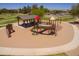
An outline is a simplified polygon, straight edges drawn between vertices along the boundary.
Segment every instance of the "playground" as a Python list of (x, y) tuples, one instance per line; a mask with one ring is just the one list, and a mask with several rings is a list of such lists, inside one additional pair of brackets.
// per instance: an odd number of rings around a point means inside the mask
[[(66, 22), (62, 22), (58, 21), (58, 22), (54, 20), (53, 19), (53, 24), (57, 25), (56, 26), (56, 35), (54, 35), (55, 33), (51, 35), (47, 34), (47, 35), (42, 34), (44, 33), (35, 32), (30, 30), (34, 28), (34, 24), (33, 26), (25, 27), (26, 24), (24, 20), (26, 19), (26, 18), (22, 21), (24, 22), (13, 23), (13, 29), (16, 31), (13, 33), (11, 33), (11, 37), (8, 37), (7, 33), (6, 32), (6, 28), (4, 27), (0, 28), (0, 37), (1, 35), (0, 40), (0, 54), (3, 55), (46, 55), (53, 54), (57, 54), (69, 51), (78, 47), (79, 46), (78, 39), (78, 33), (79, 35), (78, 30), (78, 28), (76, 26)], [(48, 30), (44, 32), (46, 33), (44, 34), (48, 33), (49, 33), (49, 31), (52, 33), (52, 32), (50, 29), (48, 32)], [(47, 27), (48, 23), (47, 25), (44, 27)], [(32, 33), (36, 33), (35, 35)], [(38, 30), (39, 29), (35, 30), (38, 31)], [(28, 20), (27, 23), (29, 22)], [(25, 25), (20, 25), (23, 24)], [(49, 24), (51, 24), (50, 22)], [(39, 28), (38, 26), (37, 28)]]

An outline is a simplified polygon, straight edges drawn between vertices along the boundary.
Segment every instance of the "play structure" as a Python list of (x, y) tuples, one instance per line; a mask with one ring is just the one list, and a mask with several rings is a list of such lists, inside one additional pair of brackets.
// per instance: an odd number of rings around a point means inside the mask
[[(21, 15), (17, 17), (18, 23), (18, 25), (20, 25), (19, 21), (22, 20), (24, 25), (23, 24), (24, 27), (28, 25), (30, 28), (32, 26), (34, 27), (30, 30), (34, 33), (32, 34), (38, 34), (51, 35), (55, 34), (55, 37), (57, 35), (56, 31), (57, 33), (57, 28), (56, 30), (58, 23), (57, 18), (54, 16), (50, 17), (50, 19), (48, 19), (48, 22), (42, 22), (40, 19), (41, 17), (37, 15)], [(31, 26), (29, 26), (29, 25), (30, 25)]]
[(57, 35), (56, 32), (56, 28), (57, 22), (55, 17), (51, 17), (48, 22), (40, 22), (40, 24), (37, 20), (38, 24), (35, 25), (32, 30), (33, 34), (42, 34), (47, 35), (51, 35), (55, 34), (55, 37)]

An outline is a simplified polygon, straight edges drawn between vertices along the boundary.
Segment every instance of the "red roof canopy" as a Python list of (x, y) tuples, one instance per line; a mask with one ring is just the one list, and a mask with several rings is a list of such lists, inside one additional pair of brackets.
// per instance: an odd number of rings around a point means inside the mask
[(40, 18), (40, 16), (35, 16), (34, 18), (35, 20), (39, 20)]

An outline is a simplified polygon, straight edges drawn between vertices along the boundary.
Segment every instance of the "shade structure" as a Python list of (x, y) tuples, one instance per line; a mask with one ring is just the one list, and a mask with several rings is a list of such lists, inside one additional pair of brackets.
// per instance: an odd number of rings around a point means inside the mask
[(21, 16), (17, 16), (18, 24), (19, 26), (19, 20), (21, 20), (25, 23), (26, 20), (27, 22), (33, 19), (35, 19), (33, 18), (37, 15), (19, 15)]
[(38, 15), (34, 17), (35, 21), (39, 21), (40, 17), (40, 15), (39, 17)]
[(56, 15), (52, 15), (52, 17), (50, 17), (49, 22), (50, 24), (54, 24), (57, 28), (58, 24), (58, 20), (57, 22), (58, 18)]
[(34, 19), (34, 17), (37, 15), (19, 15), (21, 16), (17, 16), (22, 20)]
[(50, 20), (53, 20), (51, 21), (56, 20), (56, 16), (52, 16), (51, 18), (50, 16)]

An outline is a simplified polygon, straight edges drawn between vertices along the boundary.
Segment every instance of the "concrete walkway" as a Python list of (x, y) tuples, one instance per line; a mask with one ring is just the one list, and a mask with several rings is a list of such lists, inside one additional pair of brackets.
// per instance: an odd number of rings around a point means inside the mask
[[(72, 56), (79, 56), (79, 45), (78, 47), (70, 51), (66, 52), (67, 55)], [(78, 27), (79, 30), (79, 24), (75, 25)]]
[(65, 53), (69, 56), (79, 56), (79, 45), (78, 47), (70, 51), (69, 51)]
[(59, 46), (47, 48), (12, 48), (4, 47), (0, 47), (0, 55), (45, 55), (52, 54), (56, 54), (69, 51), (78, 47), (79, 45), (79, 32), (78, 28), (74, 25), (70, 25), (73, 27), (74, 32), (74, 36), (72, 41), (66, 44)]

